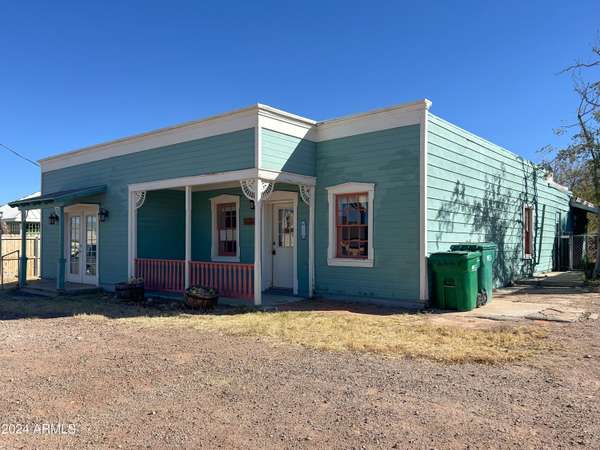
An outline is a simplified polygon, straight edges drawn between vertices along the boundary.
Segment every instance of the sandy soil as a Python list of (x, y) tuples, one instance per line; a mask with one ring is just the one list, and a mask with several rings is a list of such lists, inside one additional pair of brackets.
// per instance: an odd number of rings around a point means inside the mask
[[(14, 316), (0, 318), (0, 448), (446, 448), (600, 448), (600, 321), (586, 320), (571, 324), (542, 323), (551, 330), (551, 338), (560, 343), (558, 349), (519, 363), (496, 366), (469, 364), (452, 365), (401, 358), (387, 358), (364, 354), (322, 352), (255, 338), (226, 336), (183, 329), (146, 329), (109, 319), (97, 320), (78, 317), (30, 318)], [(600, 294), (580, 298), (591, 311), (600, 311)], [(535, 295), (528, 295), (528, 301), (536, 300)]]

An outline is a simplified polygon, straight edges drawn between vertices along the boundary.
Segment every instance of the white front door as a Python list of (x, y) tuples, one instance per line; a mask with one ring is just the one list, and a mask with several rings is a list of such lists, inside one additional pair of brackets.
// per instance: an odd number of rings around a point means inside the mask
[(80, 283), (96, 285), (98, 284), (98, 211), (97, 207), (90, 206), (79, 208), (69, 208), (65, 213), (65, 229), (66, 281)]
[(295, 220), (293, 203), (278, 203), (273, 205), (272, 218), (272, 285), (276, 288), (287, 288), (292, 289), (294, 285), (293, 266), (295, 234)]

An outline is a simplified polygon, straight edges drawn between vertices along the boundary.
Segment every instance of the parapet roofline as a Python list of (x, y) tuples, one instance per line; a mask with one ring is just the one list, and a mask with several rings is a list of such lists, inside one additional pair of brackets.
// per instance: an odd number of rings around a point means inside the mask
[(199, 119), (178, 124), (97, 144), (76, 149), (37, 160), (40, 164), (70, 157), (118, 145), (131, 143), (152, 137), (163, 135), (188, 128), (213, 125), (218, 122), (241, 116), (263, 113), (268, 113), (309, 128), (314, 127), (321, 127), (364, 118), (372, 115), (399, 110), (408, 110), (429, 109), (431, 102), (426, 99), (400, 104), (393, 106), (326, 120), (318, 121), (285, 111), (265, 104), (257, 103), (251, 106)]

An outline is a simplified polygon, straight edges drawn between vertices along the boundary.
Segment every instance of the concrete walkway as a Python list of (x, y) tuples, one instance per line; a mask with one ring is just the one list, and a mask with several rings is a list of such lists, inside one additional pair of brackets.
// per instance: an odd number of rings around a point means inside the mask
[(472, 317), (492, 320), (511, 321), (527, 319), (532, 320), (542, 320), (560, 322), (574, 322), (582, 318), (586, 311), (580, 308), (575, 308), (562, 306), (551, 303), (535, 303), (517, 302), (500, 298), (488, 304), (469, 312), (457, 313), (466, 317)]
[(444, 312), (441, 316), (443, 321), (448, 320), (452, 322), (465, 320), (482, 319), (497, 321), (515, 321), (538, 320), (554, 322), (573, 322), (585, 319), (598, 319), (597, 314), (589, 314), (593, 302), (597, 301), (599, 294), (587, 291), (582, 288), (566, 288), (522, 286), (518, 287), (499, 289), (494, 292), (494, 298), (491, 303), (467, 312)]
[(533, 277), (517, 281), (517, 285), (548, 287), (578, 287), (583, 286), (585, 279), (584, 271), (569, 271), (567, 272), (552, 272), (541, 274), (534, 274)]

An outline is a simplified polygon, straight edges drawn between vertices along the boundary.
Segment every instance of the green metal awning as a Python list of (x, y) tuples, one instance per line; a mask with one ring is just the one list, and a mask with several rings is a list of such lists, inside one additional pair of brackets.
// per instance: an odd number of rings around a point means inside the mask
[(45, 194), (35, 197), (9, 202), (9, 206), (22, 209), (38, 209), (50, 206), (58, 206), (72, 203), (76, 200), (85, 197), (106, 192), (108, 186), (104, 185), (99, 185), (88, 187), (61, 191)]

